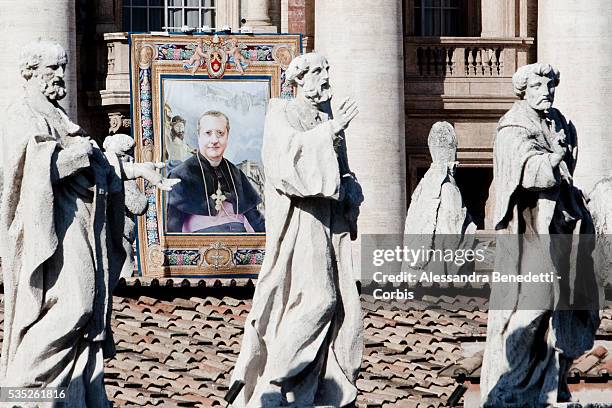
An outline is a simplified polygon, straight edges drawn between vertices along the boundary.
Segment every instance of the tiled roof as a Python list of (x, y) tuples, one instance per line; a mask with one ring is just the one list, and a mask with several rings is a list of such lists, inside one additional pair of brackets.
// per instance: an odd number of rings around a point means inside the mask
[[(239, 351), (243, 325), (251, 305), (252, 281), (219, 281), (216, 285), (174, 286), (159, 283), (157, 290), (137, 285), (123, 288), (114, 299), (112, 322), (118, 354), (106, 364), (106, 388), (110, 399), (118, 406), (176, 407), (195, 406), (203, 407), (226, 406), (223, 398), (228, 390), (230, 376)], [(460, 297), (456, 298), (436, 297), (424, 298), (425, 303), (437, 303), (441, 308), (437, 310), (415, 310), (400, 302), (394, 303), (376, 301), (368, 296), (362, 296), (365, 333), (365, 349), (361, 374), (357, 383), (359, 390), (358, 407), (444, 407), (449, 398), (464, 379), (477, 379), (482, 358), (480, 354), (485, 340), (487, 314), (480, 309), (486, 302), (481, 298)], [(600, 341), (595, 350), (579, 359), (574, 366), (575, 380), (595, 376), (606, 381), (612, 369), (612, 353)], [(600, 328), (600, 339), (612, 340), (612, 313), (607, 313)]]

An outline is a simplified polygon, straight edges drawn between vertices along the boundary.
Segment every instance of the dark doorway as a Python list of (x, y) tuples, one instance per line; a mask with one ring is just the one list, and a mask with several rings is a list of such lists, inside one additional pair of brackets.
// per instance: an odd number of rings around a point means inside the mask
[(455, 178), (458, 186), (462, 194), (463, 201), (479, 230), (485, 229), (485, 210), (486, 204), (489, 194), (489, 189), (493, 179), (493, 168), (487, 168), (459, 167), (456, 171)]

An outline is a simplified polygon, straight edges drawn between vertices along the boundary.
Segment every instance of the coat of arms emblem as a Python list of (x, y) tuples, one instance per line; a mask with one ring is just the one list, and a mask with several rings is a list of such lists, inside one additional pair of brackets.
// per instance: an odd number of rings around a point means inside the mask
[(226, 40), (216, 34), (209, 40), (203, 39), (193, 45), (194, 51), (190, 59), (184, 62), (184, 68), (191, 71), (194, 75), (200, 68), (205, 66), (209, 76), (212, 78), (221, 78), (225, 74), (226, 68), (233, 66), (240, 74), (244, 74), (245, 70), (248, 65), (247, 60), (241, 53), (245, 47), (234, 39)]

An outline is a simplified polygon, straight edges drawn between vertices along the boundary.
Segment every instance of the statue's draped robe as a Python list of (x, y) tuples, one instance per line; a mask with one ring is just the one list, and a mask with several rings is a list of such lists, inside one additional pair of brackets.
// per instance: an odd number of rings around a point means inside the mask
[[(595, 184), (593, 190), (589, 195), (589, 200), (588, 207), (591, 213), (596, 231), (597, 237), (597, 242), (595, 258), (596, 272), (602, 288), (612, 284), (612, 199), (612, 177), (606, 177)], [(604, 295), (600, 293), (600, 298), (603, 299)]]
[[(554, 271), (568, 283), (569, 277), (564, 274), (579, 262), (576, 282), (592, 282), (593, 268), (588, 268), (589, 246), (574, 251), (579, 240), (593, 236), (593, 227), (591, 218), (580, 190), (562, 179), (561, 173), (572, 174), (575, 166), (577, 144), (575, 130), (556, 109), (550, 109), (543, 118), (528, 108), (525, 101), (518, 101), (499, 122), (494, 149), (494, 173), (496, 189), (495, 206), (495, 221), (498, 232), (495, 270), (505, 274), (524, 274), (531, 270), (536, 273)], [(599, 323), (598, 312), (583, 304), (572, 309), (575, 299), (566, 298), (559, 281), (552, 284), (493, 285), (488, 320), (487, 340), (481, 377), (481, 401), (487, 407), (537, 407), (564, 401), (569, 397), (566, 376), (573, 360), (592, 347), (595, 331)], [(551, 144), (555, 135), (561, 135), (568, 146), (568, 152), (559, 166), (553, 167), (549, 159), (553, 151)]]
[(110, 328), (112, 292), (125, 257), (122, 247), (123, 218), (122, 185), (103, 154), (97, 147), (90, 157), (78, 159), (62, 147), (81, 136), (81, 129), (69, 121), (64, 112), (49, 103), (44, 106), (26, 101), (15, 104), (9, 114), (10, 120), (5, 125), (3, 138), (7, 141), (3, 155), (5, 182), (0, 217), (0, 230), (4, 281), (4, 336), (0, 366), (0, 382), (2, 386), (37, 387), (68, 387), (68, 407), (108, 407), (103, 381), (103, 358), (112, 356), (114, 349)]
[[(146, 196), (140, 189), (135, 179), (129, 179), (123, 181), (123, 201), (125, 204), (125, 215), (124, 220), (122, 245), (126, 256), (119, 277), (126, 278), (132, 277), (134, 272), (134, 243), (136, 239), (136, 221), (135, 217), (144, 215), (148, 207), (148, 200)], [(132, 157), (124, 155), (120, 160), (117, 154), (107, 150), (105, 153), (109, 162), (115, 170), (117, 177), (123, 179), (125, 173), (124, 166), (133, 166), (134, 161)]]
[(246, 384), (233, 407), (322, 406), (342, 407), (356, 399), (355, 381), (361, 361), (363, 339), (360, 301), (352, 272), (350, 226), (344, 217), (345, 203), (340, 196), (349, 196), (352, 192), (345, 192), (340, 173), (345, 164), (334, 151), (334, 135), (327, 117), (313, 117), (314, 112), (301, 112), (295, 101), (272, 99), (270, 103), (265, 125), (263, 159), (265, 175), (266, 229), (266, 255), (260, 272), (251, 310), (247, 318), (241, 350), (231, 381), (243, 380)]
[[(410, 206), (407, 213), (404, 230), (404, 246), (415, 250), (423, 247), (427, 249), (472, 249), (474, 241), (473, 236), (476, 226), (463, 203), (461, 194), (448, 163), (434, 161), (412, 194)], [(461, 268), (453, 263), (438, 262), (433, 264), (421, 263), (412, 265), (407, 263), (402, 264), (402, 271), (407, 272), (412, 270), (419, 271), (423, 270), (445, 274), (455, 274)]]

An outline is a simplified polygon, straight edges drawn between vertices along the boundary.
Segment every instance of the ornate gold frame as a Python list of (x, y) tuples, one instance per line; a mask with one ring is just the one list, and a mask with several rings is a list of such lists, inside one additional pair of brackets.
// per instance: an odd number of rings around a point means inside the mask
[[(284, 79), (284, 72), (292, 58), (301, 53), (301, 37), (297, 35), (183, 35), (155, 36), (144, 34), (135, 34), (130, 36), (133, 137), (136, 143), (135, 156), (137, 161), (162, 161), (161, 140), (161, 106), (160, 87), (162, 75), (193, 77), (192, 73), (183, 67), (186, 59), (193, 55), (195, 44), (205, 44), (222, 53), (230, 48), (221, 48), (232, 42), (242, 47), (242, 54), (250, 63), (243, 74), (232, 64), (226, 62), (227, 54), (218, 59), (224, 64), (209, 64), (214, 60), (209, 53), (203, 65), (198, 64), (198, 77), (218, 81), (230, 80), (237, 81), (254, 76), (270, 78), (271, 97), (291, 97), (294, 90)], [(251, 277), (259, 272), (264, 253), (265, 234), (170, 235), (165, 233), (162, 225), (163, 193), (140, 180), (140, 186), (149, 199), (149, 208), (146, 214), (138, 219), (138, 261), (139, 273), (145, 277)]]

